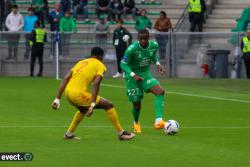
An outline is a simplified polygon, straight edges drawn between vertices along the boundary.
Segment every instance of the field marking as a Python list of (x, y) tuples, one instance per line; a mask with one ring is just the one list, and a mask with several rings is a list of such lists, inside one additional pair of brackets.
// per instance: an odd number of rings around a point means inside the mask
[[(234, 102), (246, 103), (250, 103), (250, 101), (248, 100), (235, 99), (229, 98), (218, 97), (214, 96), (210, 96), (200, 95), (187, 93), (177, 92), (167, 91), (168, 94), (172, 94), (184, 96), (188, 96), (202, 98), (217, 100), (229, 101)], [(102, 84), (102, 86), (117, 88), (120, 88), (125, 89), (125, 87), (116, 85), (108, 84)]]
[[(213, 126), (187, 126), (185, 127), (180, 127), (180, 129), (250, 129), (250, 127), (248, 126), (244, 127), (244, 126)], [(67, 128), (69, 127), (65, 125), (59, 126), (52, 126), (54, 125), (48, 126), (41, 126), (37, 125), (33, 126), (25, 125), (17, 126), (13, 126), (9, 125), (11, 126), (0, 126), (0, 128)], [(77, 126), (80, 128), (114, 128), (113, 126), (99, 125), (88, 125), (84, 126)], [(142, 126), (142, 128), (147, 129), (153, 129), (153, 127), (151, 126)], [(126, 128), (130, 128), (132, 126), (125, 126)]]

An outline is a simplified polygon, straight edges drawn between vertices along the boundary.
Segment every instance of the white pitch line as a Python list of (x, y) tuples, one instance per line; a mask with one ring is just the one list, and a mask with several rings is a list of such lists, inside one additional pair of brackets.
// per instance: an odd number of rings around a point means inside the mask
[(235, 102), (246, 103), (250, 103), (250, 101), (246, 100), (236, 99), (226, 98), (211, 96), (198, 95), (194, 94), (183, 93), (177, 92), (169, 92), (169, 91), (166, 93), (173, 94), (187, 96), (189, 96), (203, 98), (218, 100), (230, 101)]
[[(168, 94), (172, 94), (184, 96), (188, 96), (202, 98), (217, 100), (230, 101), (235, 102), (246, 103), (250, 103), (250, 101), (249, 100), (245, 100), (237, 99), (227, 98), (212, 96), (208, 96), (193, 94), (185, 93), (177, 92), (167, 91)], [(117, 85), (107, 84), (102, 84), (102, 86), (117, 88), (120, 88), (125, 89), (125, 87)]]
[(125, 89), (125, 88), (126, 87), (117, 85), (107, 84), (100, 84), (103, 86), (116, 88), (120, 88)]
[[(250, 129), (250, 127), (246, 126), (247, 127), (241, 126), (210, 126), (187, 126), (185, 127), (179, 127), (182, 129)], [(59, 126), (52, 126), (54, 125), (48, 126), (37, 126), (39, 125), (31, 126), (27, 125), (13, 126), (9, 125), (11, 126), (0, 126), (0, 128), (68, 128), (68, 126), (63, 126), (65, 125)], [(99, 125), (89, 125), (84, 126), (77, 126), (80, 128), (113, 128), (113, 126)], [(142, 128), (147, 129), (151, 129), (154, 127), (150, 126), (142, 126)], [(124, 127), (128, 128), (131, 126), (126, 126)]]

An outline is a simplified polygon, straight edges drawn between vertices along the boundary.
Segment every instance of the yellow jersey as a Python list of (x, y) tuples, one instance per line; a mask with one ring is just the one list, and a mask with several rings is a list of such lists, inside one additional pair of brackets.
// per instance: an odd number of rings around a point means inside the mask
[(98, 75), (103, 76), (106, 69), (105, 65), (102, 62), (95, 58), (89, 58), (78, 62), (71, 70), (72, 72), (72, 76), (70, 80), (67, 85), (66, 89), (67, 93), (69, 91), (79, 92), (78, 91), (82, 92), (86, 91), (88, 87), (94, 79), (96, 75)]

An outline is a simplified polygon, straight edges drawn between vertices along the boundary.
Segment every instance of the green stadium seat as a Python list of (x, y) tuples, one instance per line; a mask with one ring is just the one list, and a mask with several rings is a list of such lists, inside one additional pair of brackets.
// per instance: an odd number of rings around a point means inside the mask
[[(16, 1), (16, 4), (19, 5), (31, 5), (31, 1)], [(48, 4), (51, 5), (55, 4), (57, 2), (53, 1), (49, 1)]]
[[(158, 15), (161, 13), (159, 12), (148, 12), (148, 15)], [(20, 11), (21, 14), (26, 15), (29, 13), (26, 11)], [(96, 15), (96, 12), (90, 11), (92, 12), (87, 13), (90, 15)]]
[[(146, 2), (142, 3), (136, 2), (136, 6), (147, 5), (151, 6), (152, 5), (158, 6), (163, 4), (160, 2)], [(27, 0), (25, 1), (21, 1), (17, 0), (16, 3), (17, 5), (21, 4), (25, 4), (30, 5), (31, 3), (32, 2)], [(49, 4), (54, 4), (58, 1), (48, 1)], [(95, 5), (95, 2), (91, 1), (93, 2), (89, 2), (89, 5)]]

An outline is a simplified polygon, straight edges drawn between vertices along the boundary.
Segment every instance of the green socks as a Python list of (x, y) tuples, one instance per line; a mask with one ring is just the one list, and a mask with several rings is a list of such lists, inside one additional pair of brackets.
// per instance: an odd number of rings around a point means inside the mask
[(138, 123), (139, 119), (140, 111), (133, 108), (132, 111), (132, 112), (134, 119), (135, 123)]
[[(162, 119), (163, 115), (162, 117), (164, 109), (164, 95), (155, 95), (154, 106), (156, 117), (157, 120), (158, 118)], [(132, 110), (132, 112), (135, 124), (136, 122), (137, 124), (139, 120), (140, 110), (136, 110), (134, 107)]]
[(164, 95), (155, 95), (154, 108), (155, 108), (156, 118), (162, 118), (164, 107)]

